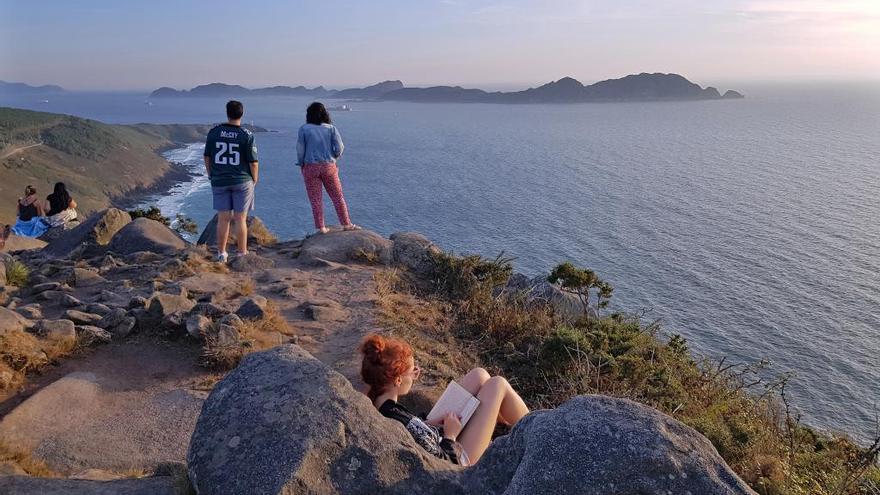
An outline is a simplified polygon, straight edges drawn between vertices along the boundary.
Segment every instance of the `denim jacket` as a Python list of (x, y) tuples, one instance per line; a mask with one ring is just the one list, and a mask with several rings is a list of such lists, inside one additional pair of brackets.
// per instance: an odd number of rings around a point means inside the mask
[(335, 126), (328, 124), (315, 125), (311, 124), (305, 124), (299, 128), (297, 143), (297, 166), (313, 163), (335, 163), (344, 151), (344, 146), (339, 133)]

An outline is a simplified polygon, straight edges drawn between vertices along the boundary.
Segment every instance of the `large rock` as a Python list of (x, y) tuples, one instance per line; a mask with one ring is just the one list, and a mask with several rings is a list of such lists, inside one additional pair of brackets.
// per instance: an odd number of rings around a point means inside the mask
[(55, 257), (65, 257), (73, 255), (91, 256), (98, 254), (108, 244), (116, 233), (131, 221), (131, 217), (127, 212), (114, 208), (109, 208), (94, 214), (79, 226), (62, 234), (47, 245), (42, 252)]
[(0, 250), (3, 252), (11, 252), (35, 249), (41, 249), (48, 244), (44, 241), (39, 239), (11, 234), (7, 239), (4, 245)]
[(369, 230), (357, 230), (353, 231), (336, 231), (325, 234), (314, 235), (304, 240), (300, 252), (299, 259), (308, 264), (318, 264), (324, 261), (343, 263), (351, 261), (371, 262), (385, 264), (390, 264), (392, 260), (392, 242)]
[(519, 422), (509, 435), (496, 439), (478, 463), (464, 474), (464, 482), (472, 493), (518, 495), (573, 493), (589, 495), (638, 494), (689, 494), (738, 495), (755, 494), (752, 490), (732, 472), (708, 440), (693, 429), (656, 410), (629, 400), (594, 395), (576, 397), (555, 409), (534, 412)]
[(161, 476), (133, 479), (125, 479), (109, 481), (100, 481), (54, 478), (42, 478), (26, 476), (0, 476), (0, 493), (11, 495), (181, 495), (185, 493), (175, 478), (170, 476)]
[(755, 495), (726, 465), (709, 441), (694, 430), (653, 409), (628, 400), (599, 396), (577, 396), (556, 409), (534, 412), (518, 423), (507, 436), (498, 437), (475, 466), (464, 470), (426, 454), (399, 423), (382, 417), (364, 395), (355, 391), (347, 380), (295, 345), (287, 345), (246, 357), (238, 368), (217, 385), (205, 403), (190, 444), (188, 463), (190, 478), (198, 493), (299, 493), (332, 494), (419, 493), (493, 495), (548, 495), (562, 493), (592, 495), (645, 494)]
[(229, 261), (228, 265), (234, 272), (254, 272), (271, 268), (275, 266), (274, 261), (268, 258), (260, 256), (250, 251), (248, 254), (240, 256), (234, 255)]
[(187, 244), (180, 236), (160, 222), (146, 218), (140, 217), (126, 225), (115, 234), (109, 244), (107, 250), (124, 255), (132, 254), (137, 252), (146, 251), (162, 254), (172, 254), (185, 248)]
[(354, 390), (346, 379), (296, 346), (287, 345), (247, 356), (239, 367), (218, 383), (205, 403), (193, 434), (187, 459), (191, 483), (199, 494), (336, 494), (357, 495), (429, 493), (446, 494), (462, 493), (455, 479), (455, 467), (429, 455), (415, 443), (402, 425), (379, 415), (366, 396)]
[[(246, 221), (248, 229), (248, 245), (268, 245), (272, 244), (276, 241), (276, 237), (270, 232), (262, 221), (257, 216), (249, 216)], [(217, 218), (216, 213), (206, 226), (197, 241), (198, 246), (204, 244), (211, 246), (216, 246), (217, 242), (216, 232)], [(236, 236), (230, 231), (228, 242), (228, 246), (236, 246)]]
[(421, 234), (410, 232), (400, 232), (391, 235), (390, 238), (393, 243), (392, 254), (393, 261), (406, 267), (415, 273), (421, 275), (427, 275), (433, 272), (435, 265), (435, 256), (442, 251), (429, 240)]
[(194, 307), (196, 303), (185, 296), (172, 294), (160, 293), (151, 298), (148, 306), (148, 310), (151, 315), (160, 319), (170, 315), (187, 313)]
[(102, 284), (108, 281), (94, 271), (76, 267), (73, 269), (74, 281), (74, 285), (79, 288), (86, 287), (91, 287)]
[(0, 335), (4, 335), (8, 332), (15, 331), (24, 331), (33, 328), (34, 323), (16, 312), (0, 306)]

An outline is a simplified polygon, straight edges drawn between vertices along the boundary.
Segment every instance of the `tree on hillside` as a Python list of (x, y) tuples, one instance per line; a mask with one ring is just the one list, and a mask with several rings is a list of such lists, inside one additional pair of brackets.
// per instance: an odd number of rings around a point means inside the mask
[(596, 302), (595, 306), (596, 314), (600, 314), (601, 308), (606, 308), (614, 290), (611, 284), (600, 279), (595, 272), (589, 269), (578, 268), (568, 261), (556, 266), (549, 275), (548, 281), (559, 286), (564, 291), (577, 295), (583, 305), (585, 316), (590, 319), (592, 292), (596, 291)]

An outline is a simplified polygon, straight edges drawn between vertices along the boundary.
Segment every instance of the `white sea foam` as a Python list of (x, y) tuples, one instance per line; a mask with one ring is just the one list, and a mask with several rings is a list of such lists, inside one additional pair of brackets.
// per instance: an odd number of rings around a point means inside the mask
[[(156, 205), (164, 216), (174, 219), (182, 211), (187, 198), (197, 192), (210, 187), (210, 181), (205, 172), (202, 158), (204, 145), (200, 143), (192, 143), (180, 148), (176, 148), (162, 154), (169, 161), (183, 164), (189, 172), (197, 174), (189, 181), (176, 184), (166, 192), (153, 194), (146, 197), (136, 207), (140, 209)], [(171, 222), (173, 227), (175, 222)]]

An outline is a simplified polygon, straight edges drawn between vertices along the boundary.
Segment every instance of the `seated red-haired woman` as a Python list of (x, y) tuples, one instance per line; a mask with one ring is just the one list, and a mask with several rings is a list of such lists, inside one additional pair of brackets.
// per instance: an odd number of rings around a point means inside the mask
[(499, 376), (491, 377), (483, 368), (475, 368), (456, 381), (479, 400), (480, 404), (463, 429), (458, 417), (450, 413), (436, 423), (428, 423), (421, 417), (413, 414), (397, 402), (400, 397), (410, 392), (413, 382), (418, 379), (421, 370), (415, 364), (411, 347), (405, 341), (374, 335), (367, 336), (360, 348), (363, 357), (361, 375), (364, 382), (369, 388), (367, 394), (381, 414), (402, 423), (417, 442), (430, 454), (461, 465), (471, 465), (478, 461), (490, 444), (494, 430), (498, 422), (512, 426), (530, 411), (523, 400), (505, 379)]

